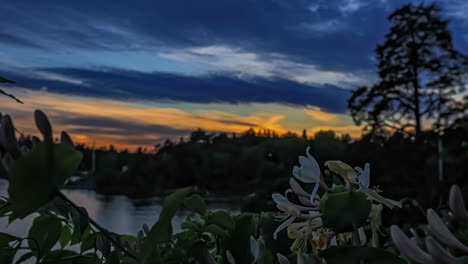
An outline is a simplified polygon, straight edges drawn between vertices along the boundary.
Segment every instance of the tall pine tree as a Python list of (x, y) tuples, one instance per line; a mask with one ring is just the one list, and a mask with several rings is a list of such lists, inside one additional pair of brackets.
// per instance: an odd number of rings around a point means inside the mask
[(418, 5), (408, 4), (393, 12), (388, 18), (391, 24), (391, 28), (385, 36), (385, 43), (376, 47), (376, 58), (378, 62), (378, 70), (379, 82), (369, 87), (361, 87), (354, 91), (348, 102), (348, 107), (354, 120), (357, 125), (364, 125), (364, 130), (375, 134), (379, 134), (398, 131), (419, 138), (423, 128), (427, 125), (431, 125), (435, 128), (442, 129), (448, 126), (454, 119), (456, 112), (454, 95), (459, 94), (463, 89), (467, 71), (467, 57), (454, 49), (451, 35), (448, 29), (448, 21), (441, 18), (439, 8), (434, 4), (426, 6), (422, 4)]

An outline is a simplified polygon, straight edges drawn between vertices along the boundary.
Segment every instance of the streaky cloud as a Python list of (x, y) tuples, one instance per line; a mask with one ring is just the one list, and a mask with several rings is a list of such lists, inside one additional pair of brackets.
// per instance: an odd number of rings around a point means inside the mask
[[(51, 68), (49, 69), (37, 69), (42, 73), (47, 72), (53, 75), (61, 76), (61, 78), (45, 78), (43, 74), (32, 78), (19, 72), (0, 72), (0, 73), (13, 79), (22, 87), (37, 90), (46, 89), (52, 92), (96, 97), (132, 100), (153, 100), (157, 101), (170, 100), (200, 103), (222, 102), (234, 104), (241, 103), (277, 103), (301, 106), (313, 105), (327, 112), (336, 113), (346, 113), (346, 101), (350, 94), (349, 90), (332, 85), (316, 86), (278, 78), (267, 78), (251, 76), (238, 76), (227, 73), (221, 73), (199, 76), (194, 76), (157, 72), (150, 73), (109, 68), (92, 69), (70, 68)], [(81, 82), (72, 82), (68, 80), (78, 80)]]

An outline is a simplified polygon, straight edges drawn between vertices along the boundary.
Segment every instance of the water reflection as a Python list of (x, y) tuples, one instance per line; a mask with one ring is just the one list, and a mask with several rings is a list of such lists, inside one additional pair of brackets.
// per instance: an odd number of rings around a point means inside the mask
[[(162, 208), (162, 200), (159, 196), (148, 199), (144, 199), (132, 200), (125, 196), (115, 195), (111, 196), (101, 195), (91, 190), (63, 190), (64, 194), (77, 204), (86, 208), (90, 216), (98, 223), (108, 230), (122, 234), (136, 235), (144, 223), (150, 225), (154, 224), (157, 220)], [(0, 219), (0, 231), (7, 232), (14, 235), (25, 237), (35, 215), (31, 215), (22, 220), (16, 220), (8, 226), (6, 219)], [(217, 200), (216, 202), (207, 202), (208, 209), (213, 210), (219, 210), (224, 209), (238, 212), (240, 204), (238, 199)], [(192, 214), (188, 211), (184, 210), (179, 210), (173, 220), (173, 225), (175, 232), (180, 231), (180, 226), (184, 218)], [(9, 184), (4, 180), (0, 180), (0, 196), (8, 196), (7, 188)]]

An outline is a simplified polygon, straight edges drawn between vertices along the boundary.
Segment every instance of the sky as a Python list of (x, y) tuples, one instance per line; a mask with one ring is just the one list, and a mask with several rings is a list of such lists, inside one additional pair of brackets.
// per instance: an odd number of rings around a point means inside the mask
[[(0, 76), (14, 80), (17, 84), (0, 86), (4, 90), (15, 95), (25, 102), (21, 105), (6, 97), (0, 97), (0, 112), (11, 114), (17, 129), (26, 134), (37, 134), (33, 120), (33, 111), (40, 108), (49, 116), (57, 136), (61, 130), (67, 131), (76, 142), (97, 146), (114, 145), (120, 148), (152, 147), (168, 138), (175, 139), (186, 137), (198, 127), (208, 131), (241, 133), (249, 129), (271, 129), (281, 134), (289, 131), (299, 133), (305, 128), (310, 136), (318, 131), (332, 129), (341, 134), (360, 135), (361, 129), (354, 124), (347, 111), (346, 102), (354, 88), (364, 85), (370, 85), (377, 80), (374, 53), (375, 45), (382, 43), (389, 26), (386, 18), (394, 9), (412, 1), (388, 0), (276, 0), (128, 1), (124, 0), (78, 1), (48, 0), (40, 1), (6, 0), (0, 10)], [(441, 0), (437, 2), (442, 10), (442, 16), (449, 20), (455, 48), (468, 55), (468, 0)]]

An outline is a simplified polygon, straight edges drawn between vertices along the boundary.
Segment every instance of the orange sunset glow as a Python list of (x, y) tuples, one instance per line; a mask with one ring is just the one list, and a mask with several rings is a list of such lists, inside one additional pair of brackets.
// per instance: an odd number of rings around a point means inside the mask
[[(209, 104), (194, 104), (188, 109), (180, 109), (181, 102), (172, 102), (150, 103), (142, 101), (138, 102), (128, 102), (128, 101), (65, 95), (43, 91), (33, 91), (17, 87), (13, 88), (2, 88), (7, 91), (14, 93), (24, 101), (24, 105), (20, 105), (13, 101), (6, 100), (2, 105), (3, 111), (12, 115), (19, 130), (23, 133), (29, 135), (38, 134), (33, 125), (32, 112), (36, 109), (40, 109), (46, 112), (54, 125), (56, 133), (62, 130), (69, 132), (75, 141), (86, 145), (99, 147), (113, 145), (118, 148), (134, 150), (139, 147), (151, 149), (155, 145), (167, 139), (177, 140), (181, 137), (187, 137), (190, 132), (200, 128), (208, 131), (232, 133), (241, 133), (251, 128), (258, 130), (269, 129), (281, 134), (291, 132), (299, 134), (306, 129), (310, 135), (322, 130), (333, 130), (340, 134), (349, 134), (355, 137), (360, 135), (360, 129), (353, 125), (348, 115), (326, 113), (317, 108), (312, 109), (270, 104), (225, 104), (221, 103)], [(172, 128), (175, 133), (161, 134), (146, 132), (133, 134), (131, 126), (125, 132), (117, 127), (83, 123), (77, 124), (67, 123), (64, 119), (87, 117), (91, 116), (96, 119), (102, 118), (120, 121), (142, 127), (156, 125)], [(244, 109), (243, 114), (235, 113), (240, 109)]]

